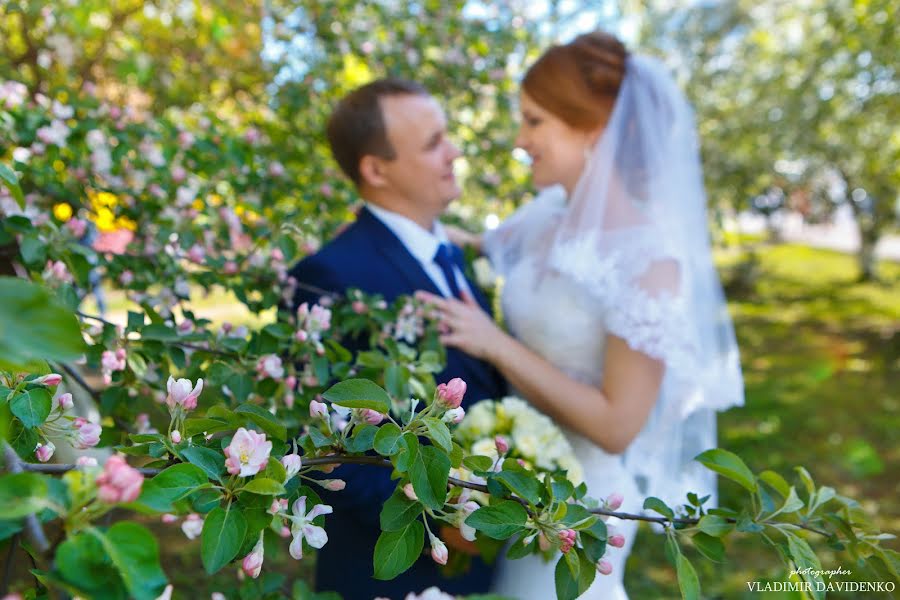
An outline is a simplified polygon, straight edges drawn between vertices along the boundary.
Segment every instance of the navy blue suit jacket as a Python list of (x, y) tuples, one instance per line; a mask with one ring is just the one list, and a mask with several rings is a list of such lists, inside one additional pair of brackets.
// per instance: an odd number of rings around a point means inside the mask
[[(472, 562), (472, 569), (459, 578), (444, 578), (428, 555), (420, 558), (410, 570), (390, 581), (372, 579), (374, 546), (380, 533), (379, 516), (383, 504), (393, 491), (397, 482), (390, 480), (390, 470), (361, 465), (343, 465), (328, 476), (343, 479), (348, 483), (346, 489), (336, 493), (322, 492), (323, 501), (333, 506), (335, 513), (325, 518), (329, 541), (317, 556), (316, 589), (338, 591), (346, 600), (369, 599), (378, 596), (402, 599), (409, 592), (419, 592), (434, 585), (451, 594), (487, 593), (491, 582), (492, 568), (477, 558)], [(365, 293), (382, 295), (387, 302), (421, 289), (440, 295), (434, 283), (393, 232), (364, 207), (358, 214), (356, 221), (317, 253), (305, 258), (289, 271), (299, 282), (342, 295), (350, 288), (357, 288)], [(447, 368), (435, 377), (439, 384), (460, 376), (468, 385), (463, 407), (481, 399), (498, 398), (506, 394), (506, 384), (498, 372), (490, 365), (452, 348), (447, 348)], [(294, 298), (294, 309), (303, 302), (316, 303), (320, 296), (299, 287)], [(469, 284), (478, 301), (487, 312), (491, 309), (477, 287)]]

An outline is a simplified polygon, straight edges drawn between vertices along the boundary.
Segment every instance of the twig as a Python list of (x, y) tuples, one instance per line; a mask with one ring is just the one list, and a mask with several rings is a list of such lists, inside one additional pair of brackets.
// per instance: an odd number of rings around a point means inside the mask
[(9, 548), (4, 567), (2, 584), (0, 584), (0, 594), (5, 596), (8, 592), (12, 571), (13, 558), (17, 549), (19, 544), (20, 534), (18, 533), (13, 535), (9, 545)]

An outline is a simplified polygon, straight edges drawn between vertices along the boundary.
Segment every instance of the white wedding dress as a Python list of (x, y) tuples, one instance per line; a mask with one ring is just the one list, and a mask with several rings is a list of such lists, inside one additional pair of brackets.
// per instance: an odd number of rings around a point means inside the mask
[[(555, 210), (549, 209), (545, 219), (536, 220), (544, 231), (531, 231), (528, 236), (534, 244), (528, 244), (535, 252), (519, 260), (506, 276), (502, 296), (504, 317), (511, 333), (523, 343), (575, 379), (599, 386), (603, 370), (604, 342), (603, 320), (597, 303), (567, 278), (541, 269), (539, 263), (541, 242), (546, 243), (553, 229)], [(627, 472), (621, 456), (608, 454), (593, 443), (580, 435), (564, 430), (584, 471), (584, 477), (590, 496), (600, 500), (615, 492), (623, 494), (625, 500), (619, 511), (638, 512), (642, 502), (633, 477)], [(501, 595), (522, 600), (550, 600), (556, 597), (554, 578), (556, 559), (545, 563), (542, 558), (532, 555), (517, 560), (499, 559), (494, 591)], [(609, 548), (606, 558), (614, 565), (613, 573), (608, 576), (597, 574), (594, 585), (580, 598), (602, 600), (626, 600), (627, 596), (622, 584), (625, 562), (635, 535), (636, 522), (611, 518), (606, 525), (625, 536), (626, 544), (624, 548)], [(558, 196), (549, 203), (561, 211), (564, 204)]]

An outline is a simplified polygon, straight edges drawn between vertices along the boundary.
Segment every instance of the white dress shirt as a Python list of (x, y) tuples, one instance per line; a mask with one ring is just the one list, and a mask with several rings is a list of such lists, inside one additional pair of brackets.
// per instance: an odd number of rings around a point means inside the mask
[[(435, 221), (433, 225), (433, 231), (427, 231), (409, 218), (370, 203), (366, 203), (367, 209), (387, 227), (391, 230), (411, 254), (421, 265), (425, 272), (445, 297), (453, 297), (442, 269), (433, 261), (440, 243), (450, 243), (445, 230), (439, 221)], [(472, 296), (472, 291), (458, 266), (454, 265), (453, 270), (459, 289)]]

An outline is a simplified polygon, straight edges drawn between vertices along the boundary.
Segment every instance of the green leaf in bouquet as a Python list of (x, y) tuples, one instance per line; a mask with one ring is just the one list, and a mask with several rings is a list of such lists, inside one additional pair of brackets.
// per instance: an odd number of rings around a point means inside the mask
[(382, 413), (387, 413), (390, 408), (390, 397), (385, 390), (370, 380), (364, 379), (349, 379), (336, 384), (322, 394), (325, 399), (335, 404), (348, 408), (367, 408)]
[(643, 507), (646, 510), (652, 510), (670, 519), (674, 519), (674, 513), (672, 509), (661, 500), (655, 497), (649, 497), (644, 500)]
[(221, 476), (225, 471), (225, 459), (224, 454), (213, 449), (201, 446), (191, 446), (181, 451), (181, 454), (187, 461), (203, 470), (209, 478), (219, 481), (221, 481)]
[(436, 417), (426, 417), (424, 421), (428, 431), (428, 436), (436, 446), (449, 453), (452, 451), (452, 441), (450, 432), (446, 424)]
[(503, 470), (493, 475), (492, 478), (501, 483), (513, 493), (526, 500), (533, 505), (540, 502), (542, 487), (540, 483), (533, 473), (526, 471), (515, 471)]
[(756, 480), (753, 474), (743, 461), (735, 454), (720, 448), (716, 448), (705, 451), (694, 458), (703, 465), (725, 477), (734, 481), (746, 489), (751, 492), (755, 492), (757, 488)]
[(373, 558), (374, 566), (374, 578), (382, 580), (389, 580), (404, 572), (412, 566), (421, 554), (424, 546), (424, 525), (417, 519), (399, 531), (383, 531), (377, 540)]
[(465, 523), (488, 536), (494, 539), (503, 540), (507, 539), (524, 528), (528, 517), (526, 510), (518, 501), (505, 500), (498, 503), (477, 509), (466, 518)]
[(201, 487), (208, 484), (208, 475), (203, 469), (192, 464), (182, 463), (167, 468), (160, 473), (145, 482), (137, 502), (160, 512), (170, 511), (172, 503), (184, 498)]
[(108, 555), (119, 572), (131, 597), (140, 600), (154, 600), (160, 595), (167, 584), (167, 579), (160, 565), (157, 541), (145, 527), (133, 522), (124, 521), (115, 524), (102, 534), (96, 529), (90, 530), (100, 541)]
[(401, 430), (396, 424), (388, 422), (378, 428), (373, 443), (375, 451), (386, 457), (392, 456), (396, 452), (399, 447), (398, 442), (401, 435)]
[(494, 462), (489, 456), (472, 455), (464, 458), (463, 461), (463, 465), (470, 470), (474, 472), (488, 472), (491, 468)]
[(10, 409), (13, 415), (19, 418), (26, 427), (33, 428), (43, 424), (51, 412), (52, 406), (52, 397), (46, 388), (41, 387), (21, 392), (15, 396), (10, 402)]
[(724, 545), (720, 539), (702, 532), (698, 532), (692, 536), (692, 540), (697, 550), (706, 558), (714, 562), (724, 562), (725, 549)]
[(276, 418), (271, 412), (255, 404), (246, 403), (238, 406), (234, 412), (238, 415), (246, 415), (252, 421), (270, 437), (283, 442), (287, 436), (286, 427), (280, 422)]
[(382, 531), (397, 531), (406, 527), (418, 517), (423, 512), (423, 505), (419, 502), (414, 501), (409, 499), (399, 486), (383, 505), (380, 515), (380, 523)]
[(441, 509), (446, 501), (450, 464), (449, 456), (439, 449), (432, 446), (421, 446), (411, 459), (409, 467), (409, 473), (410, 479), (417, 496), (422, 504), (434, 510)]
[(276, 496), (285, 494), (284, 486), (280, 483), (272, 479), (264, 478), (255, 478), (244, 485), (241, 491), (262, 495)]
[(700, 588), (698, 577), (693, 567), (688, 559), (683, 554), (679, 553), (676, 559), (676, 570), (679, 587), (683, 600), (699, 600)]
[(201, 537), (201, 559), (207, 573), (211, 575), (217, 572), (236, 557), (243, 541), (247, 527), (246, 519), (235, 503), (230, 503), (224, 509), (220, 507), (213, 509), (205, 519)]

